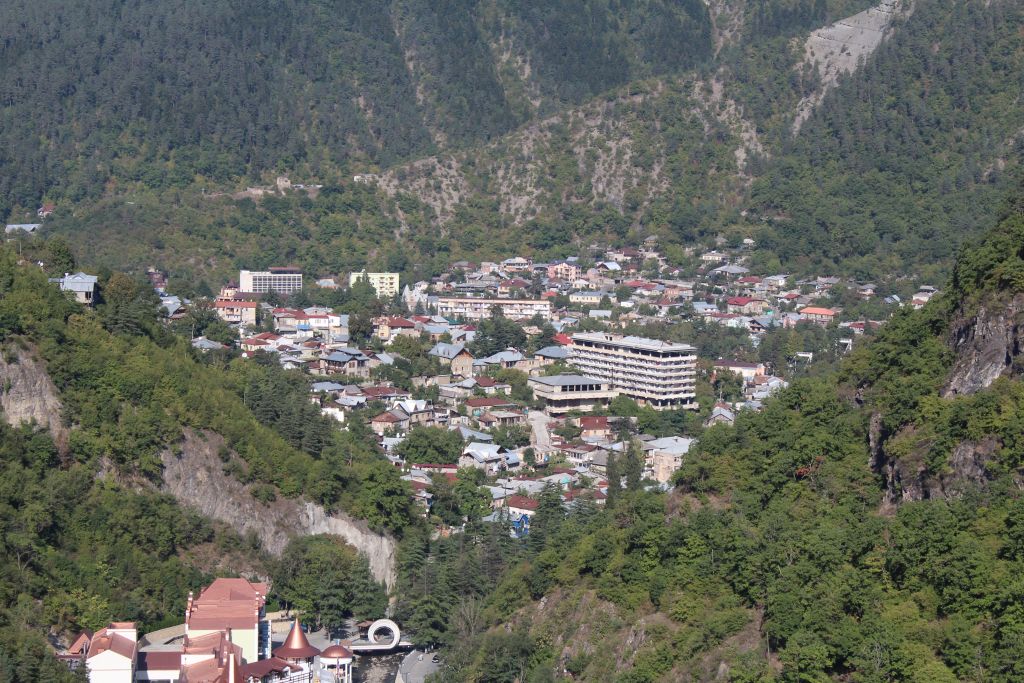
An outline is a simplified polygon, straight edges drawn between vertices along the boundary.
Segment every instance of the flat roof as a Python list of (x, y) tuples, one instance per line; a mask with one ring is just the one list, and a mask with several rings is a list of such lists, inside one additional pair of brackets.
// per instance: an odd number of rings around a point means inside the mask
[(573, 341), (579, 340), (629, 348), (636, 348), (654, 351), (673, 352), (696, 352), (696, 348), (690, 345), (682, 343), (676, 343), (630, 335), (626, 336), (622, 335), (595, 332), (593, 333), (577, 333), (572, 336)]
[(583, 384), (593, 384), (600, 385), (608, 382), (595, 378), (572, 374), (558, 375), (538, 377), (532, 377), (528, 380), (550, 386), (569, 386)]

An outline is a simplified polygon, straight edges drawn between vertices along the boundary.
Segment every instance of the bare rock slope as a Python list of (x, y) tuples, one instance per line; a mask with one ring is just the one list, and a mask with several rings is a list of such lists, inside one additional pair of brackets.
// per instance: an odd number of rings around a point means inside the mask
[(302, 500), (280, 499), (270, 503), (260, 502), (251, 496), (245, 485), (223, 472), (223, 465), (218, 455), (225, 442), (218, 434), (187, 431), (178, 452), (167, 450), (162, 455), (164, 470), (164, 488), (182, 503), (194, 508), (206, 516), (225, 522), (242, 534), (255, 533), (267, 551), (276, 555), (281, 553), (291, 538), (302, 535), (335, 534), (367, 556), (373, 576), (390, 590), (395, 585), (396, 575), (395, 563), (396, 543), (392, 537), (371, 531), (366, 523), (343, 514), (328, 514), (323, 507)]
[(67, 442), (68, 429), (61, 422), (62, 406), (57, 389), (46, 371), (45, 365), (32, 347), (13, 344), (8, 346), (0, 357), (0, 405), (5, 420), (12, 425), (35, 423), (48, 429), (59, 447), (63, 448)]
[(797, 132), (829, 91), (836, 85), (841, 76), (851, 73), (882, 44), (895, 20), (912, 10), (912, 0), (884, 0), (876, 6), (811, 33), (804, 44), (804, 59), (799, 68), (814, 64), (823, 83), (818, 91), (806, 97), (799, 103), (793, 126), (793, 133)]

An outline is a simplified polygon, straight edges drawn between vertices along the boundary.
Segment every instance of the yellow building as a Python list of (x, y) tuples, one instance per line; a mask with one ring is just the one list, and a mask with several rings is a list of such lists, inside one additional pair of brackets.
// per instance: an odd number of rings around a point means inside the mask
[(378, 297), (385, 298), (396, 296), (399, 291), (399, 282), (400, 278), (399, 273), (384, 272), (372, 273), (363, 271), (350, 274), (349, 282), (350, 287), (356, 283), (359, 279), (366, 279), (376, 292)]

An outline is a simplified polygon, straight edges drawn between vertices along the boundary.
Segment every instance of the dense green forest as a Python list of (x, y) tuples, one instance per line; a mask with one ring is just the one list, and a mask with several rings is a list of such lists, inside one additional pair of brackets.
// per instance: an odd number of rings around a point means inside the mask
[[(5, 681), (66, 681), (67, 672), (45, 655), (44, 633), (63, 635), (117, 620), (135, 620), (145, 630), (179, 622), (184, 596), (218, 574), (252, 573), (275, 576), (274, 599), (303, 608), (318, 622), (336, 625), (353, 614), (380, 614), (385, 600), (383, 588), (372, 580), (366, 560), (335, 539), (312, 538), (293, 541), (279, 561), (264, 557), (257, 538), (245, 537), (179, 507), (172, 497), (156, 493), (162, 474), (161, 454), (178, 446), (185, 429), (216, 431), (226, 439), (221, 455), (225, 470), (249, 486), (252, 495), (262, 500), (303, 494), (333, 510), (345, 509), (379, 529), (399, 533), (412, 521), (407, 489), (360, 431), (338, 432), (308, 400), (308, 383), (270, 363), (232, 361), (230, 354), (195, 355), (186, 341), (159, 322), (151, 289), (120, 273), (107, 273), (100, 282), (102, 295), (95, 310), (85, 309), (65, 297), (35, 265), (17, 265), (17, 256), (6, 246), (0, 253), (0, 342), (7, 365), (36, 354), (42, 359), (63, 403), (57, 420), (69, 431), (56, 439), (38, 427), (0, 425), (0, 649), (0, 673)], [(317, 582), (345, 583), (348, 595), (321, 593), (315, 605), (304, 601), (305, 587)], [(331, 565), (331, 572), (301, 559), (311, 553)]]
[[(4, 181), (36, 187), (0, 193), (17, 211), (9, 220), (25, 221), (46, 187), (59, 206), (49, 228), (69, 238), (84, 266), (123, 269), (164, 268), (188, 282), (205, 278), (214, 286), (237, 269), (293, 262), (318, 275), (367, 267), (404, 271), (410, 278), (437, 274), (456, 258), (503, 258), (520, 251), (543, 257), (566, 256), (594, 242), (625, 244), (658, 234), (672, 263), (692, 268), (679, 247), (755, 238), (759, 247), (750, 257), (756, 272), (842, 273), (877, 282), (903, 271), (935, 283), (944, 279), (961, 240), (977, 235), (1002, 196), (1020, 156), (1022, 46), (1020, 5), (1006, 0), (984, 3), (922, 0), (892, 27), (890, 38), (854, 73), (841, 79), (795, 136), (791, 128), (798, 103), (823, 87), (815, 69), (802, 63), (805, 30), (868, 6), (857, 2), (807, 3), (778, 1), (740, 15), (730, 39), (698, 69), (642, 53), (619, 32), (635, 37), (655, 29), (639, 20), (654, 9), (690, 17), (689, 4), (638, 3), (621, 16), (637, 17), (635, 31), (601, 16), (619, 6), (588, 3), (587, 16), (607, 32), (587, 34), (621, 50), (572, 49), (556, 61), (537, 34), (545, 24), (559, 25), (570, 4), (480, 4), (478, 20), (441, 21), (439, 7), (403, 6), (392, 13), (422, 63), (419, 95), (395, 96), (402, 105), (426, 110), (422, 145), (391, 144), (384, 128), (372, 138), (386, 157), (349, 162), (345, 145), (371, 148), (357, 136), (359, 126), (315, 113), (295, 142), (268, 141), (250, 154), (243, 143), (203, 133), (193, 142), (153, 143), (193, 124), (159, 122), (162, 137), (150, 137), (140, 121), (116, 137), (146, 136), (147, 144), (97, 143), (93, 156), (124, 149), (115, 160), (80, 165), (56, 142), (45, 148), (60, 176), (86, 167), (95, 180), (87, 191), (64, 179), (38, 183), (31, 174), (48, 172), (49, 162), (11, 159)], [(494, 84), (469, 86), (446, 75), (451, 67), (465, 79), (496, 64), (484, 60), (485, 45), (510, 51), (520, 36), (531, 36), (530, 78), (515, 92), (545, 101), (547, 117), (518, 102), (505, 74), (511, 63), (492, 68)], [(327, 186), (310, 197), (304, 191), (234, 200), (213, 190), (230, 190), (258, 180), (256, 166), (306, 182), (314, 178)], [(19, 154), (42, 139), (22, 127), (44, 125), (50, 116), (24, 117), (14, 105), (4, 110), (15, 122), (0, 129), (18, 138), (0, 154)], [(436, 52), (458, 44), (429, 38), (442, 30), (465, 32), (466, 62)], [(319, 145), (314, 134), (319, 123), (350, 131), (343, 144)], [(352, 183), (346, 171), (389, 168), (377, 186)], [(799, 30), (769, 29), (775, 11), (800, 13)], [(230, 158), (245, 155), (223, 174), (199, 168), (210, 155)], [(546, 77), (586, 89), (544, 97)], [(268, 137), (291, 115), (284, 111), (256, 130)], [(570, 62), (612, 56), (630, 68)], [(436, 161), (405, 166), (400, 161), (439, 151)], [(492, 91), (506, 98), (501, 106), (478, 101)], [(577, 72), (607, 79), (590, 86)], [(270, 96), (281, 108), (298, 97)], [(458, 142), (449, 125), (476, 140)], [(45, 139), (70, 140), (69, 134), (47, 133)], [(275, 156), (296, 145), (299, 150), (283, 160)], [(405, 74), (387, 92), (398, 93)]]
[[(408, 538), (400, 564), (404, 589), (400, 609), (425, 642), (446, 643), (447, 664), (439, 681), (547, 681), (569, 674), (577, 680), (624, 681), (728, 680), (733, 681), (1016, 681), (1022, 677), (1024, 536), (1022, 383), (1018, 356), (1006, 366), (1005, 377), (966, 395), (942, 399), (942, 387), (960, 356), (949, 347), (950, 328), (987, 310), (997, 316), (1024, 295), (1024, 209), (1015, 201), (995, 231), (960, 255), (948, 292), (921, 310), (901, 313), (832, 373), (796, 381), (759, 413), (741, 412), (735, 427), (717, 426), (705, 431), (678, 474), (671, 494), (648, 491), (634, 478), (601, 509), (585, 503), (565, 512), (555, 490), (544, 493), (526, 543), (510, 546), (483, 527), (451, 539)], [(947, 492), (929, 495), (887, 477), (881, 459), (945, 481)], [(981, 471), (963, 465), (965, 446)]]
[(34, 206), (44, 196), (72, 201), (98, 197), (115, 186), (139, 184), (152, 188), (189, 186), (196, 182), (230, 183), (280, 171), (329, 179), (339, 171), (384, 165), (433, 151), (439, 140), (448, 145), (478, 141), (507, 132), (527, 117), (509, 103), (516, 86), (498, 73), (511, 58), (502, 49), (529, 63), (537, 75), (535, 96), (552, 106), (579, 100), (641, 76), (694, 65), (711, 53), (707, 8), (695, 0), (618, 0), (595, 3), (534, 3), (464, 0), (442, 3), (402, 0), (380, 2), (292, 0), (270, 3), (172, 1), (153, 4), (112, 1), (98, 3), (12, 2), (0, 9), (0, 215), (13, 205)]

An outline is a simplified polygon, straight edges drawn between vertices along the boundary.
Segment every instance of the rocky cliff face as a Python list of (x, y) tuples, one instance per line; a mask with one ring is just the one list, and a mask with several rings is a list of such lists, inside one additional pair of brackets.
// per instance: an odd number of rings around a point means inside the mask
[(956, 354), (956, 361), (942, 395), (947, 397), (974, 393), (989, 386), (1001, 375), (1020, 375), (1019, 358), (1024, 340), (1024, 294), (1017, 294), (1007, 303), (991, 303), (980, 306), (975, 315), (959, 317), (952, 326), (949, 343)]
[[(885, 489), (884, 506), (891, 506), (906, 502), (934, 499), (951, 499), (960, 497), (973, 490), (984, 490), (994, 477), (988, 466), (997, 454), (1001, 444), (996, 438), (988, 437), (976, 442), (964, 441), (954, 448), (948, 459), (946, 469), (940, 473), (933, 473), (928, 470), (922, 457), (912, 455), (896, 459), (886, 452), (881, 437), (881, 415), (875, 413), (870, 420), (869, 437), (872, 468), (883, 477)], [(902, 436), (915, 428), (908, 426), (903, 429)], [(1017, 476), (1018, 483), (1024, 483), (1024, 477)]]
[(225, 441), (218, 435), (210, 433), (199, 434), (187, 429), (179, 452), (165, 451), (162, 456), (164, 467), (164, 488), (181, 502), (196, 509), (204, 515), (228, 523), (241, 534), (256, 533), (267, 552), (280, 555), (291, 537), (327, 533), (337, 535), (368, 557), (372, 575), (390, 589), (394, 587), (396, 578), (395, 560), (396, 544), (394, 538), (371, 531), (364, 522), (342, 514), (328, 514), (321, 506), (300, 500), (280, 499), (271, 503), (262, 503), (251, 496), (245, 485), (223, 472), (219, 453)]
[[(1024, 339), (1024, 294), (1018, 294), (1009, 299), (993, 300), (974, 309), (969, 313), (962, 308), (951, 324), (947, 343), (956, 356), (941, 394), (945, 398), (970, 395), (988, 388), (999, 377), (1017, 377), (1024, 374), (1021, 356)], [(943, 473), (930, 472), (925, 464), (923, 455), (913, 453), (897, 458), (886, 450), (886, 443), (896, 439), (913, 442), (914, 425), (906, 425), (895, 435), (882, 434), (882, 415), (874, 413), (869, 423), (869, 441), (872, 468), (882, 476), (886, 487), (886, 504), (935, 498), (956, 498), (973, 489), (984, 489), (994, 477), (988, 465), (998, 454), (1001, 444), (993, 437), (959, 443), (949, 455)], [(1019, 472), (1015, 478), (1019, 485), (1024, 485), (1024, 472)]]
[(0, 405), (5, 420), (12, 425), (16, 425), (33, 422), (48, 429), (61, 450), (66, 449), (68, 429), (61, 421), (62, 405), (56, 388), (46, 371), (45, 365), (31, 346), (22, 347), (16, 344), (9, 344), (0, 356)]

